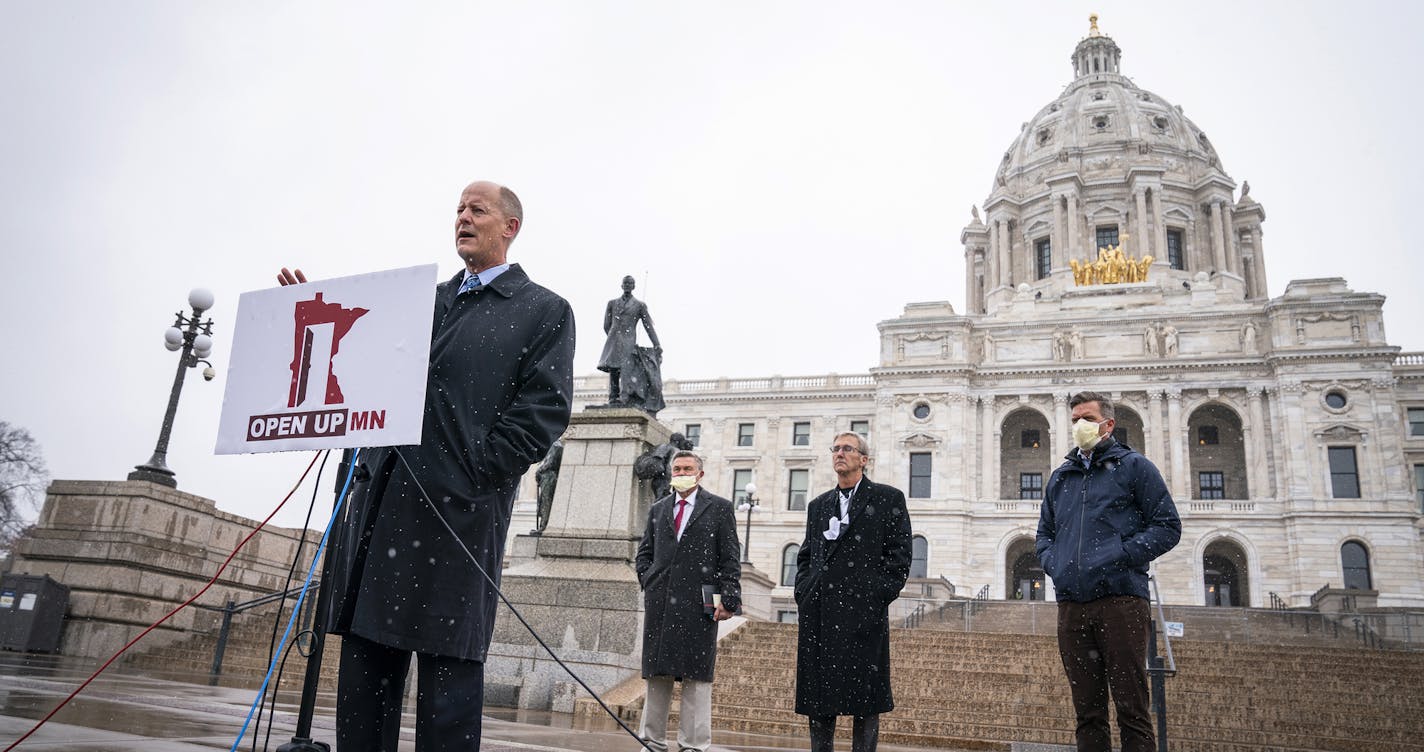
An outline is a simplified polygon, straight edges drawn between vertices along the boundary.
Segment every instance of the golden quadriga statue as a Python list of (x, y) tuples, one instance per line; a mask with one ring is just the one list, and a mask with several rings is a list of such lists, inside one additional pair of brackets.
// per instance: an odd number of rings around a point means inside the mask
[(1149, 269), (1154, 261), (1153, 255), (1146, 255), (1139, 259), (1134, 259), (1126, 256), (1120, 246), (1099, 247), (1097, 261), (1087, 261), (1069, 260), (1076, 286), (1143, 282), (1147, 281)]

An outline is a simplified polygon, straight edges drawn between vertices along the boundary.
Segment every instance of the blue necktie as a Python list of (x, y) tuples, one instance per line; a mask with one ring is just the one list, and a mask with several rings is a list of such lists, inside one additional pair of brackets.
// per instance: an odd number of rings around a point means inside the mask
[(457, 294), (462, 295), (467, 292), (483, 289), (484, 285), (481, 284), (479, 276), (471, 274), (463, 282)]

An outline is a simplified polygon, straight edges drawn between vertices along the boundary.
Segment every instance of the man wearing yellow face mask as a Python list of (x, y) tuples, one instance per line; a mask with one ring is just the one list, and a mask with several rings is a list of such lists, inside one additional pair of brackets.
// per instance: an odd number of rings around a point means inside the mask
[(1082, 391), (1071, 398), (1074, 448), (1049, 479), (1041, 509), (1035, 549), (1044, 570), (1053, 580), (1059, 605), (1058, 636), (1060, 655), (1071, 689), (1077, 723), (1076, 739), (1079, 752), (1110, 752), (1112, 735), (1108, 722), (1109, 689), (1116, 708), (1123, 752), (1149, 752), (1154, 749), (1146, 665), (1149, 624), (1148, 564), (1175, 546), (1181, 538), (1181, 522), (1160, 472), (1149, 460), (1111, 436), (1115, 425), (1113, 404), (1106, 395)]
[[(703, 474), (701, 457), (686, 449), (673, 454), (670, 467), (672, 492), (652, 504), (635, 563), (645, 600), (642, 671), (647, 687), (639, 734), (652, 748), (665, 751), (667, 718), (674, 680), (682, 681), (678, 749), (702, 752), (710, 748), (711, 690), (716, 654), (717, 622), (730, 618), (740, 607), (740, 545), (736, 534), (734, 509), (730, 501), (699, 488)], [(717, 593), (719, 600), (710, 610), (705, 607), (704, 591)]]

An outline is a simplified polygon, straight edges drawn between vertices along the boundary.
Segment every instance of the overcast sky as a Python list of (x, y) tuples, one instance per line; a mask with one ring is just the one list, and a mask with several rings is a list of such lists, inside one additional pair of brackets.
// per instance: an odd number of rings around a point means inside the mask
[[(277, 267), (296, 264), (318, 278), (438, 261), (443, 277), (459, 269), (451, 230), (459, 189), (476, 177), (507, 183), (522, 195), (527, 220), (510, 258), (573, 304), (582, 329), (575, 371), (592, 373), (601, 348), (601, 311), (625, 274), (635, 274), (667, 351), (664, 376), (679, 378), (866, 371), (877, 363), (877, 321), (897, 316), (908, 301), (947, 300), (963, 311), (963, 254), (957, 238), (1020, 126), (1071, 82), (1070, 55), (1094, 10), (1123, 51), (1122, 72), (1177, 106), (1212, 138), (1227, 171), (1264, 205), (1270, 293), (1280, 295), (1289, 279), (1343, 275), (1354, 290), (1384, 293), (1390, 342), (1424, 351), (1420, 253), (1404, 234), (1424, 202), (1417, 138), (1424, 78), (1416, 3), (1185, 3), (713, 2), (292, 3), (288, 2), (0, 2), (0, 316), (5, 328), (0, 418), (34, 433), (56, 479), (119, 479), (151, 454), (176, 363), (160, 336), (195, 285), (215, 291), (215, 382), (189, 375), (168, 460), (184, 490), (214, 498), (223, 509), (261, 518), (279, 501), (310, 455), (213, 456), (233, 318), (239, 293), (272, 285)], [(294, 501), (277, 521), (298, 525), (304, 509)]]

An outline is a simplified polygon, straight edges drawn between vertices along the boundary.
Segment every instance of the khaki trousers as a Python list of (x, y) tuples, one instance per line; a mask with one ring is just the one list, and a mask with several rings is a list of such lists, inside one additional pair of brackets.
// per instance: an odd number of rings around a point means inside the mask
[[(683, 679), (678, 730), (678, 750), (705, 752), (711, 747), (711, 713), (712, 683)], [(657, 750), (667, 750), (667, 721), (674, 681), (673, 677), (653, 677), (646, 680), (647, 688), (640, 726), (639, 736)]]

